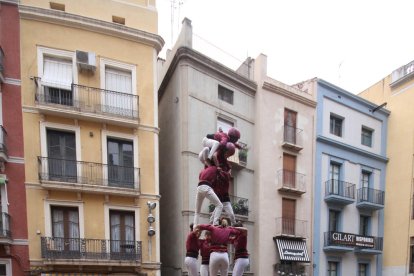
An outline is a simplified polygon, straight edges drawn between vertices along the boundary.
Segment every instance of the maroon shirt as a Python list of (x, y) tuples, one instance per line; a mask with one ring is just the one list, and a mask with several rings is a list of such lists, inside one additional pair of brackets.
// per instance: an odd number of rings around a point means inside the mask
[(202, 170), (199, 175), (199, 184), (197, 185), (207, 185), (213, 188), (215, 186), (217, 178), (217, 167), (213, 166), (211, 166)]
[(199, 240), (200, 254), (202, 258), (202, 264), (209, 264), (210, 254), (211, 253), (210, 249), (211, 245), (211, 242), (212, 241), (203, 239), (202, 241), (201, 239)]
[(238, 259), (239, 258), (248, 258), (249, 255), (247, 249), (247, 233), (243, 234), (240, 234), (236, 239), (234, 243), (235, 251), (235, 255), (234, 260)]
[(220, 147), (225, 147), (227, 143), (228, 141), (229, 143), (230, 139), (228, 135), (226, 133), (222, 132), (219, 131), (214, 134), (214, 140), (216, 140), (220, 142)]
[(206, 224), (202, 224), (198, 226), (201, 230), (207, 230), (211, 232), (211, 252), (227, 252), (227, 244), (229, 240), (230, 235), (236, 235), (236, 239), (240, 232), (240, 231), (234, 228), (230, 227), (217, 227), (212, 225)]
[(186, 255), (187, 257), (191, 257), (198, 258), (199, 244), (197, 235), (193, 232), (190, 232), (187, 237), (186, 244)]

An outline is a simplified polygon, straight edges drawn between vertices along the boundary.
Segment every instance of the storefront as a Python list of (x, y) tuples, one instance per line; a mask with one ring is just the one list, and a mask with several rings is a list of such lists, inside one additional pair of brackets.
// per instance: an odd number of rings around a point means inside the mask
[(310, 267), (304, 263), (310, 263), (310, 259), (307, 250), (306, 241), (302, 239), (274, 238), (279, 256), (279, 262), (275, 264), (275, 269), (276, 275), (287, 275), (302, 276), (309, 275), (308, 269)]

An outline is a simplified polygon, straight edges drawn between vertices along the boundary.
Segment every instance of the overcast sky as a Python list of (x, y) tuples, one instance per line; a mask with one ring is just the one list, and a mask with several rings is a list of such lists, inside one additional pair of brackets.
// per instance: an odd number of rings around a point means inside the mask
[[(358, 93), (383, 78), (399, 67), (414, 60), (414, 0), (256, 0), (252, 1), (236, 0), (157, 0), (159, 23), (159, 33), (166, 42), (160, 56), (165, 57), (165, 48), (171, 48), (173, 39), (174, 43), (181, 28), (182, 18), (187, 17), (192, 21), (194, 40), (194, 48), (224, 64), (234, 69), (248, 56), (255, 58), (261, 53), (268, 56), (268, 76), (288, 84), (292, 84), (315, 77), (319, 77), (353, 93)], [(175, 5), (171, 13), (172, 2)]]

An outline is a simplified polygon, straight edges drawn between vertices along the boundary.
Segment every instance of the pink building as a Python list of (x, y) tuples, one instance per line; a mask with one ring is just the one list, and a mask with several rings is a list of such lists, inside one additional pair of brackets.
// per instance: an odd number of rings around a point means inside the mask
[(0, 115), (0, 234), (0, 275), (14, 276), (27, 275), (29, 270), (28, 253), (28, 243), (24, 165), (21, 91), (20, 66), (20, 41), (18, 0), (0, 0), (0, 106), (1, 110)]

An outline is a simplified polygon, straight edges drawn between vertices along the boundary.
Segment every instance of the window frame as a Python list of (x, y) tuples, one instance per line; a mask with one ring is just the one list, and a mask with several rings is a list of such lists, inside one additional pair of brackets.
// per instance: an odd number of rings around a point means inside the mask
[[(338, 261), (328, 260), (327, 270), (328, 276), (331, 276), (331, 272), (333, 272), (336, 274), (333, 276), (339, 276), (340, 274), (339, 275), (340, 266), (340, 262)], [(335, 266), (335, 270), (333, 271), (331, 270), (331, 266), (329, 265), (334, 264)]]
[(131, 77), (132, 95), (137, 95), (137, 85), (138, 87), (137, 78), (137, 65), (133, 64), (126, 63), (119, 61), (113, 60), (106, 58), (100, 58), (100, 88), (104, 90), (106, 89), (106, 67), (108, 66), (113, 68), (116, 69), (124, 71), (130, 71), (131, 73)]
[[(124, 206), (114, 205), (105, 203), (104, 206), (104, 220), (105, 234), (105, 238), (106, 240), (110, 240), (111, 234), (110, 215), (110, 211), (123, 211), (134, 212), (135, 214), (135, 219), (134, 223), (135, 227), (135, 241), (139, 241), (141, 240), (140, 231), (141, 224), (140, 223), (140, 207)], [(153, 213), (157, 212), (157, 207), (153, 212)], [(157, 214), (153, 214), (155, 215), (153, 216), (157, 218)]]
[(5, 265), (6, 269), (6, 274), (7, 276), (11, 276), (13, 275), (12, 270), (12, 263), (11, 259), (4, 258), (0, 258), (0, 265)]
[[(226, 116), (224, 116), (220, 114), (219, 116), (218, 114), (216, 121), (216, 127), (218, 132), (219, 126), (219, 121), (226, 123), (228, 123), (229, 127), (229, 128), (234, 127), (235, 127), (235, 120), (232, 119)], [(228, 131), (228, 129), (223, 129), (222, 128), (223, 132), (227, 133)]]
[(414, 273), (414, 236), (411, 236), (410, 239), (410, 256), (409, 269), (409, 273)]
[[(361, 129), (361, 145), (367, 146), (368, 147), (372, 147), (373, 145), (373, 136), (374, 130), (365, 126), (362, 126)], [(367, 144), (364, 143), (365, 139), (368, 139), (369, 137), (369, 143)], [(365, 135), (364, 134), (364, 130), (367, 133), (369, 133), (369, 136)]]
[[(344, 118), (344, 117), (331, 113), (330, 114), (329, 129), (329, 133), (338, 137), (343, 137)], [(340, 122), (339, 134), (337, 133), (336, 132), (337, 122)], [(334, 124), (332, 124), (333, 122), (334, 119)]]
[[(341, 211), (339, 210), (330, 208), (329, 210), (328, 208), (328, 232), (340, 232), (341, 226)], [(335, 213), (335, 230), (331, 229), (331, 213)]]
[(52, 206), (71, 207), (73, 207), (78, 208), (79, 224), (79, 235), (80, 239), (84, 239), (84, 206), (83, 202), (64, 201), (52, 200), (46, 200), (44, 201), (45, 231), (45, 237), (52, 237)]
[[(371, 216), (363, 214), (360, 214), (359, 223), (359, 235), (368, 236), (370, 235), (371, 229)], [(364, 228), (365, 230), (366, 228), (366, 233), (361, 233), (361, 230), (362, 222), (365, 222), (366, 224)]]
[[(218, 99), (221, 101), (223, 101), (231, 105), (234, 105), (234, 91), (220, 84), (218, 84)], [(228, 98), (230, 99), (225, 99)]]

